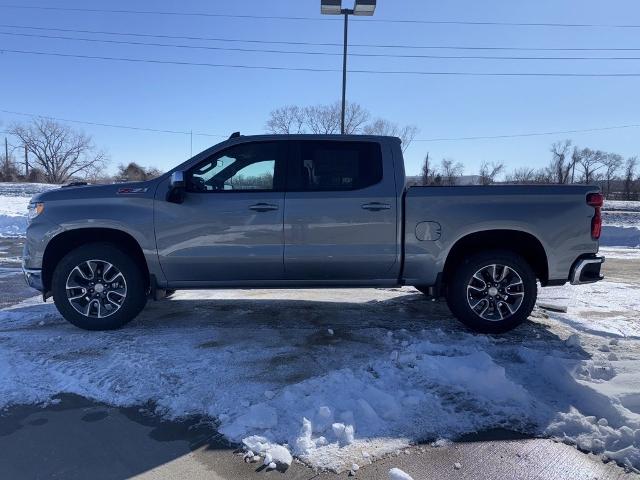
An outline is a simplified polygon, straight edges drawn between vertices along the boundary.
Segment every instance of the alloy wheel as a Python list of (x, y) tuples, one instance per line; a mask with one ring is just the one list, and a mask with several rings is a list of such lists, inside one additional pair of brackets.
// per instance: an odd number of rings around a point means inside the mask
[(66, 292), (68, 301), (77, 312), (87, 317), (94, 318), (104, 318), (114, 314), (120, 309), (127, 295), (127, 285), (123, 273), (112, 264), (104, 260), (92, 259), (83, 262), (72, 269), (66, 280)]

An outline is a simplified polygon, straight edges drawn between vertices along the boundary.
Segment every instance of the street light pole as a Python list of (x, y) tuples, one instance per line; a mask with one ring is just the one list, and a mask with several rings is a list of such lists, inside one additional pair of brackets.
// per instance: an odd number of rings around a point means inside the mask
[(342, 14), (344, 17), (344, 32), (343, 55), (342, 90), (341, 113), (341, 134), (345, 134), (346, 89), (347, 75), (348, 34), (348, 19), (349, 15), (373, 16), (376, 6), (376, 0), (355, 0), (354, 9), (343, 9), (341, 5), (342, 0), (321, 0), (321, 14), (338, 15)]
[(348, 19), (349, 15), (353, 13), (353, 10), (346, 9), (342, 9), (342, 13), (344, 14), (344, 34), (343, 57), (343, 66), (342, 89), (341, 119), (341, 134), (345, 135), (345, 121), (346, 99), (347, 64), (348, 44)]

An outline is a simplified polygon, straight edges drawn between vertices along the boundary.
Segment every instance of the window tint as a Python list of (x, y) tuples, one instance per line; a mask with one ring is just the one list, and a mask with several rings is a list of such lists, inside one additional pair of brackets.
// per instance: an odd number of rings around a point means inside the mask
[(278, 190), (275, 182), (276, 174), (280, 169), (282, 154), (282, 145), (273, 142), (265, 143), (252, 143), (237, 145), (215, 155), (200, 163), (190, 171), (187, 177), (187, 190), (194, 192), (214, 192), (255, 190), (259, 191)]
[(382, 159), (379, 144), (371, 142), (315, 141), (300, 141), (299, 155), (292, 168), (290, 190), (315, 191), (333, 191), (361, 189), (378, 183), (382, 178)]

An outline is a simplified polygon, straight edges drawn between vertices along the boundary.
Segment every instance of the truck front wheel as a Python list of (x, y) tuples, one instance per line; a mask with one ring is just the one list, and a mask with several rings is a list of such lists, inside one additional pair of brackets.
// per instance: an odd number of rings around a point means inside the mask
[(531, 267), (520, 255), (506, 250), (494, 250), (469, 256), (456, 266), (447, 285), (447, 303), (453, 314), (463, 323), (473, 330), (485, 333), (501, 333), (511, 330), (527, 319), (535, 305), (537, 293), (536, 277)]
[(105, 243), (91, 243), (73, 250), (62, 258), (54, 270), (52, 281), (52, 290), (55, 305), (64, 318), (77, 327), (87, 330), (108, 330), (120, 328), (137, 316), (146, 304), (146, 292), (145, 281), (140, 268), (132, 258), (111, 244)]

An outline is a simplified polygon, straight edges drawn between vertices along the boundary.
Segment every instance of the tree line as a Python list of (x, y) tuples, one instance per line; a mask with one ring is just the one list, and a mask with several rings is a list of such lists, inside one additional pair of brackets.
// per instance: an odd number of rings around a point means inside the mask
[[(5, 139), (5, 145), (0, 150), (0, 181), (16, 181), (58, 183), (80, 180), (96, 183), (143, 181), (159, 176), (163, 172), (153, 167), (145, 167), (133, 162), (119, 165), (115, 175), (105, 174), (110, 159), (107, 154), (96, 146), (91, 136), (49, 118), (35, 118), (29, 122), (14, 124), (7, 129), (13, 143)], [(457, 185), (464, 183), (487, 185), (497, 183), (528, 184), (549, 184), (592, 183), (600, 185), (607, 198), (640, 200), (639, 157), (623, 158), (620, 154), (574, 145), (570, 139), (553, 143), (550, 148), (550, 158), (544, 167), (520, 167), (507, 171), (504, 163), (483, 161), (473, 175), (464, 176), (465, 168), (464, 163), (448, 158), (435, 162), (428, 153), (422, 163), (419, 176), (410, 178), (411, 184), (428, 185)], [(341, 109), (340, 103), (306, 106), (288, 105), (272, 110), (264, 127), (269, 133), (284, 134), (310, 133), (323, 134), (336, 134), (340, 133)], [(415, 138), (419, 128), (412, 125), (400, 125), (384, 118), (374, 117), (367, 109), (356, 103), (347, 103), (345, 119), (346, 134), (388, 135), (400, 137), (404, 151)]]
[[(640, 182), (639, 173), (640, 165), (637, 157), (624, 158), (618, 154), (585, 147), (574, 146), (571, 139), (552, 143), (550, 150), (551, 158), (546, 166), (540, 168), (520, 167), (507, 172), (503, 163), (482, 162), (476, 176), (472, 174), (466, 183), (485, 185), (496, 183), (521, 184), (598, 184), (607, 198), (634, 200), (640, 199)], [(464, 164), (446, 158), (435, 164), (427, 153), (422, 164), (420, 175), (415, 183), (425, 185), (459, 185), (463, 178)]]

